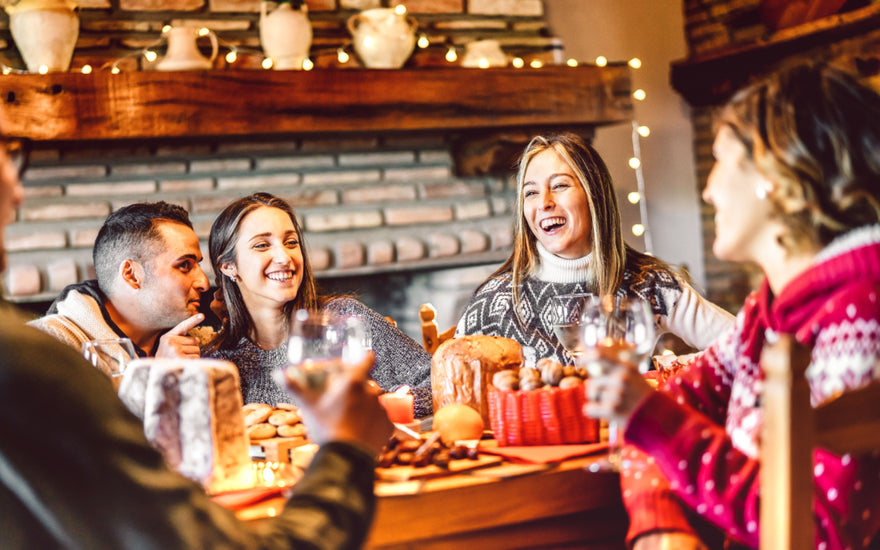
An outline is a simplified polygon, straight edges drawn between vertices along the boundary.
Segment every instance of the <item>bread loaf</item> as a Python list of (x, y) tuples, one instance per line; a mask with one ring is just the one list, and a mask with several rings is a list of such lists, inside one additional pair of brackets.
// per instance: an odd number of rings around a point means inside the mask
[(249, 444), (246, 436), (238, 369), (228, 361), (201, 359), (150, 359), (140, 360), (127, 385), (124, 378), (119, 397), (143, 417), (145, 434), (149, 442), (160, 451), (169, 467), (202, 484), (208, 491), (213, 493), (244, 487), (253, 482), (253, 473), (250, 465)]
[(431, 377), (433, 397), (433, 406), (435, 411), (446, 405), (456, 403), (468, 405), (480, 412), (486, 426), (490, 425), (487, 401), (487, 390), (495, 371), (522, 367), (523, 355), (521, 345), (514, 340), (497, 336), (469, 335), (464, 337), (448, 340), (439, 346), (432, 357)]

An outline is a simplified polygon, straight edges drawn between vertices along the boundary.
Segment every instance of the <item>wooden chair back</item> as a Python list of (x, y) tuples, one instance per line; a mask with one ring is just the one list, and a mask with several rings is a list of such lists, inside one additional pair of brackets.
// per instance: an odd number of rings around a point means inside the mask
[(439, 345), (443, 342), (453, 337), (456, 329), (455, 325), (441, 332), (440, 331), (436, 320), (437, 312), (436, 308), (430, 303), (423, 303), (419, 309), (419, 314), (421, 325), (423, 344), (426, 350), (433, 355)]
[(810, 363), (810, 350), (796, 341), (791, 335), (782, 334), (776, 343), (764, 346), (761, 361), (765, 376), (762, 403), (764, 417), (761, 450), (761, 505), (760, 550), (795, 550), (815, 548), (813, 509), (813, 448), (818, 446), (840, 455), (880, 449), (880, 382), (876, 381), (860, 389), (848, 392), (813, 409), (810, 402), (810, 391), (805, 372)]

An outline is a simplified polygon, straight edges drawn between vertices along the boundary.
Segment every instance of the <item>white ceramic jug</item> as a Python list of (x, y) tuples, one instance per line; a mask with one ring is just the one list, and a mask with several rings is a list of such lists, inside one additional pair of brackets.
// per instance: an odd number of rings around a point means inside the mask
[(207, 35), (211, 40), (212, 52), (209, 58), (204, 57), (198, 49), (197, 40), (200, 36), (200, 29), (195, 27), (180, 26), (169, 28), (164, 32), (168, 45), (166, 55), (156, 63), (156, 69), (163, 71), (204, 70), (210, 70), (213, 66), (213, 62), (218, 53), (218, 43), (216, 35), (208, 29)]
[(465, 45), (465, 53), (460, 64), (464, 67), (473, 68), (503, 67), (507, 65), (507, 57), (503, 52), (498, 41), (490, 39), (471, 41)]
[(313, 36), (312, 28), (307, 16), (307, 6), (304, 2), (299, 10), (294, 10), (289, 2), (281, 4), (272, 12), (268, 13), (267, 5), (271, 2), (262, 1), (261, 5), (260, 28), (260, 40), (264, 52), (273, 62), (272, 68), (277, 70), (302, 69), (303, 63), (308, 56)]
[(350, 17), (347, 22), (348, 29), (352, 36), (354, 49), (364, 66), (368, 68), (385, 69), (396, 69), (402, 67), (411, 54), (416, 43), (415, 32), (418, 23), (412, 18), (391, 8), (376, 8), (363, 11)]
[(10, 30), (14, 41), (29, 71), (34, 73), (43, 71), (54, 72), (64, 72), (69, 68), (79, 31), (78, 4), (72, 0), (23, 0), (5, 8), (10, 18)]

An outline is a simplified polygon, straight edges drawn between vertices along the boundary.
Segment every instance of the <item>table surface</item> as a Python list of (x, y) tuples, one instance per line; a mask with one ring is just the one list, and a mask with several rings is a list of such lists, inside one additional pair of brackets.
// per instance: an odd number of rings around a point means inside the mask
[[(372, 529), (365, 547), (375, 549), (400, 549), (471, 548), (507, 550), (521, 548), (562, 548), (623, 549), (628, 519), (621, 500), (618, 474), (611, 472), (591, 473), (584, 468), (603, 457), (596, 455), (563, 461), (550, 467), (510, 464), (440, 478), (425, 480), (418, 493), (398, 496), (380, 496)], [(377, 486), (377, 495), (390, 488), (380, 482)]]

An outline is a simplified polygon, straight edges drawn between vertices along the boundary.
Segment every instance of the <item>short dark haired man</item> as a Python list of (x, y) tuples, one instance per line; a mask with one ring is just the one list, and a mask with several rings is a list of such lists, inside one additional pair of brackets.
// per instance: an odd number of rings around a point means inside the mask
[(205, 319), (198, 311), (201, 296), (209, 287), (208, 279), (199, 266), (202, 256), (198, 240), (186, 211), (181, 207), (161, 201), (153, 203), (138, 203), (123, 207), (112, 213), (102, 225), (93, 247), (93, 258), (97, 279), (67, 286), (52, 305), (46, 315), (30, 324), (79, 349), (87, 340), (126, 337), (131, 339), (139, 355), (165, 357), (198, 357), (201, 332), (194, 328)]

